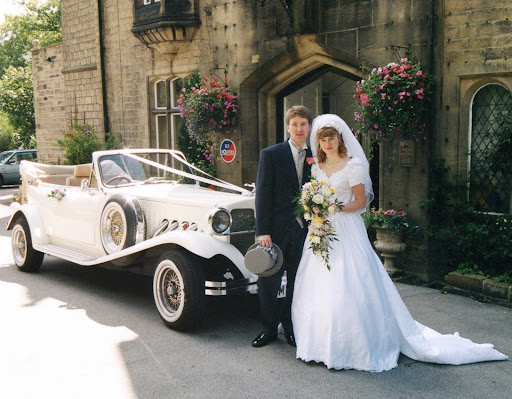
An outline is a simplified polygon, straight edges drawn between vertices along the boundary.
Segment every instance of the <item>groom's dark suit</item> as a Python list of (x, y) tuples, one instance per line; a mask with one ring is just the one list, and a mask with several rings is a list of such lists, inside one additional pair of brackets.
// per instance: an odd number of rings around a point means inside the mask
[[(302, 249), (307, 231), (307, 225), (304, 220), (302, 229), (298, 222), (296, 212), (296, 203), (292, 200), (299, 195), (302, 185), (309, 181), (310, 171), (310, 166), (306, 160), (311, 157), (311, 149), (307, 149), (304, 164), (301, 184), (299, 184), (296, 168), (289, 141), (286, 141), (264, 149), (260, 156), (256, 185), (256, 235), (270, 235), (273, 243), (277, 244), (283, 252), (284, 260), (283, 266), (280, 271), (271, 276), (258, 278), (258, 284), (262, 321), (262, 332), (276, 335), (279, 322), (283, 324), (284, 329), (289, 333), (293, 333), (291, 318), (291, 304), (296, 273), (301, 256)], [(284, 271), (287, 270), (287, 294), (281, 311), (277, 297)]]

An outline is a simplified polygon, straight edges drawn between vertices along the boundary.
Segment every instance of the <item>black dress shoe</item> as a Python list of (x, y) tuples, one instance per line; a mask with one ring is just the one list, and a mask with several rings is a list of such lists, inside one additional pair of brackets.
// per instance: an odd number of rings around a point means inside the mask
[(252, 345), (252, 346), (257, 348), (262, 347), (277, 339), (277, 334), (273, 334), (262, 332), (253, 340)]
[(291, 333), (285, 332), (284, 334), (288, 344), (293, 347), (296, 347), (296, 343), (295, 338), (293, 333)]

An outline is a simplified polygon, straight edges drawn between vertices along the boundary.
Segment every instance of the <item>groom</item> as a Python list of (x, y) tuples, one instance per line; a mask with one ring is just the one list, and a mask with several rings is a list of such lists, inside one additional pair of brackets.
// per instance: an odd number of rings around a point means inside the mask
[[(312, 118), (311, 110), (303, 106), (294, 106), (286, 112), (285, 121), (291, 139), (264, 149), (261, 153), (259, 162), (256, 185), (256, 231), (260, 246), (272, 247), (274, 243), (282, 250), (284, 259), (283, 266), (277, 273), (267, 277), (258, 277), (258, 292), (260, 301), (262, 324), (262, 330), (252, 343), (252, 347), (261, 347), (277, 339), (277, 332), (279, 321), (283, 326), (288, 345), (296, 346), (291, 317), (291, 307), (295, 278), (307, 230), (306, 222), (295, 214), (296, 205), (292, 200), (299, 195), (302, 185), (309, 180), (312, 154), (306, 143), (311, 128)], [(277, 298), (284, 270), (287, 272), (287, 285), (286, 296), (282, 308)]]

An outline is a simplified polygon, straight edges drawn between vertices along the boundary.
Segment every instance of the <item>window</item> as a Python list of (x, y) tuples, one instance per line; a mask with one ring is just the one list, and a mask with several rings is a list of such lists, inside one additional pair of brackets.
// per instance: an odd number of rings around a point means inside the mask
[(150, 145), (153, 148), (170, 149), (176, 149), (178, 129), (181, 122), (180, 112), (178, 108), (177, 100), (183, 86), (183, 79), (179, 78), (171, 78), (167, 79), (159, 79), (151, 84), (152, 111), (151, 122), (151, 130)]
[(469, 190), (468, 194), (469, 200), (477, 211), (497, 213), (507, 213), (511, 212), (512, 165), (509, 159), (505, 159), (496, 156), (500, 142), (500, 133), (503, 129), (503, 122), (505, 117), (510, 118), (509, 113), (512, 102), (512, 94), (508, 89), (499, 84), (488, 84), (480, 89), (475, 95), (471, 105), (471, 110), (469, 136), (469, 156), (468, 160), (469, 180)]

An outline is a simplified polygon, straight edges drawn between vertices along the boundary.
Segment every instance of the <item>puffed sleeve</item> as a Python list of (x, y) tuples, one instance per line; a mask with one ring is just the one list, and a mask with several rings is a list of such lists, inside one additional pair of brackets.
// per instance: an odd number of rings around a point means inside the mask
[(311, 175), (314, 179), (318, 179), (318, 172), (319, 168), (317, 163), (316, 162), (312, 164), (311, 171)]
[(364, 168), (359, 158), (354, 158), (347, 163), (348, 171), (348, 180), (350, 187), (355, 186), (359, 184), (364, 184), (364, 179), (365, 173)]

